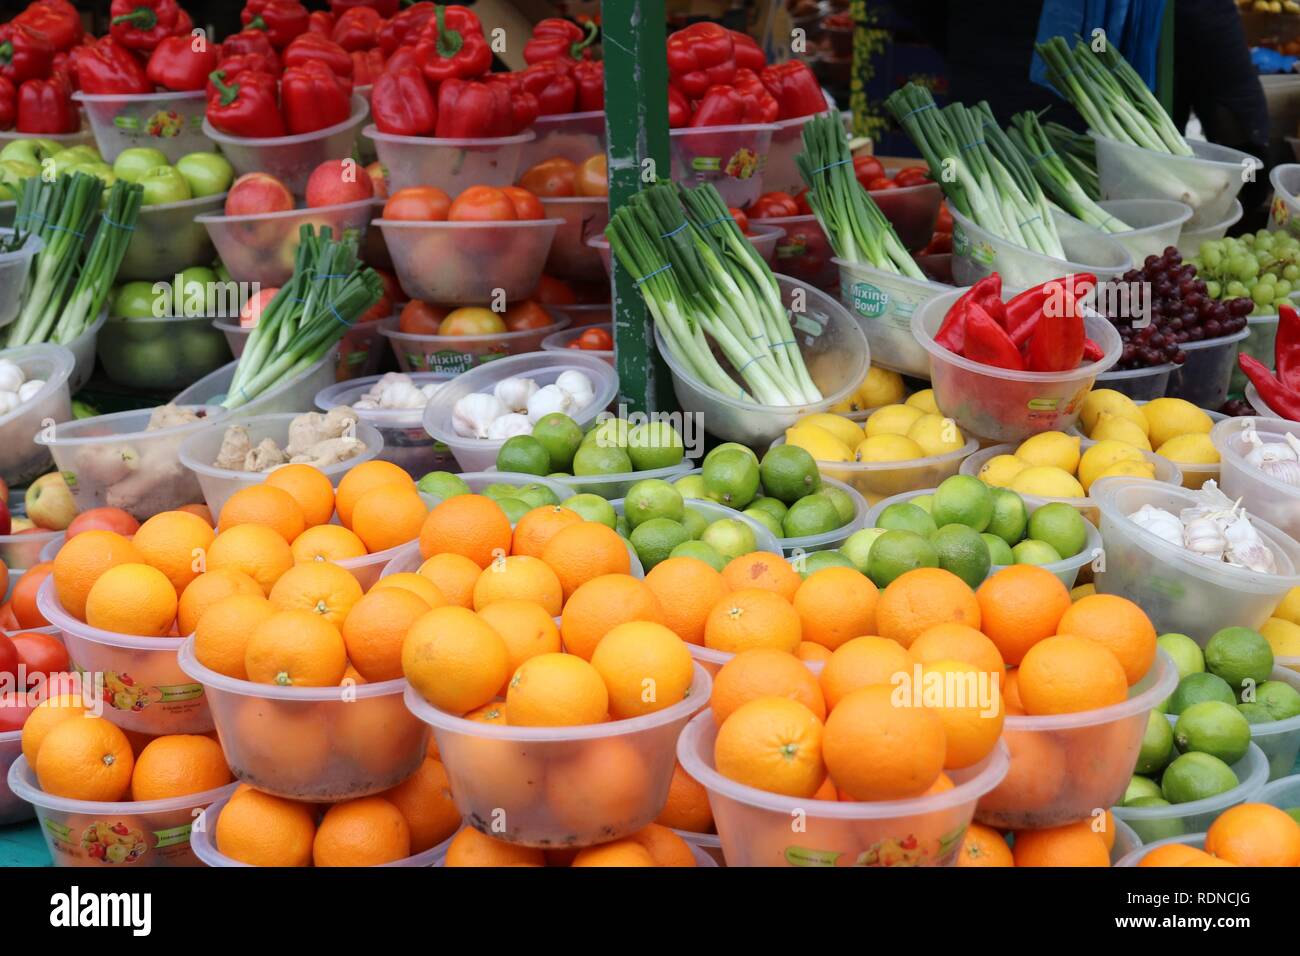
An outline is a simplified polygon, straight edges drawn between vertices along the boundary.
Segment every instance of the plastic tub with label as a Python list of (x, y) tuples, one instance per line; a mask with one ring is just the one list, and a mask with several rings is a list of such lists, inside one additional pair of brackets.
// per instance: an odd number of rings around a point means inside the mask
[(90, 94), (78, 91), (71, 96), (84, 109), (98, 149), (104, 160), (110, 165), (124, 149), (134, 147), (151, 147), (161, 150), (172, 164), (188, 153), (213, 150), (214, 137), (210, 137), (205, 118), (207, 98), (204, 90), (183, 92), (163, 91), (145, 94)]
[(381, 132), (372, 124), (362, 129), (362, 136), (373, 142), (379, 159), (387, 171), (390, 194), (404, 188), (420, 186), (435, 186), (454, 198), (465, 189), (473, 185), (512, 186), (526, 167), (521, 165), (522, 149), (536, 137), (532, 129), (508, 137), (462, 139), (399, 135)]
[(882, 270), (869, 265), (833, 258), (832, 262), (838, 267), (840, 279), (840, 302), (856, 315), (870, 343), (873, 363), (913, 377), (928, 378), (930, 374), (930, 357), (912, 333), (911, 320), (917, 309), (931, 299), (951, 291), (953, 287), (925, 280), (919, 280)]
[(753, 202), (764, 190), (763, 169), (776, 126), (772, 124), (750, 124), (744, 125), (679, 128), (670, 130), (672, 179), (686, 186), (696, 186), (709, 181), (715, 186), (727, 206), (744, 207)]
[(953, 277), (957, 285), (968, 286), (994, 272), (1001, 274), (1004, 289), (1026, 289), (1070, 273), (1091, 273), (1101, 280), (1116, 278), (1132, 267), (1133, 259), (1127, 249), (1115, 237), (1092, 228), (1058, 210), (1052, 214), (1066, 258), (1057, 258), (1029, 250), (985, 229), (950, 207), (953, 224)]

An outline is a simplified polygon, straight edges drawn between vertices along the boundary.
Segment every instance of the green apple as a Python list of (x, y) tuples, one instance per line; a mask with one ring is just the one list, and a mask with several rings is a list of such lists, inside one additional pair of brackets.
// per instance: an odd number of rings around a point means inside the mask
[(73, 164), (62, 171), (66, 173), (79, 172), (93, 176), (101, 180), (105, 188), (105, 196), (107, 195), (107, 191), (118, 178), (114, 173), (110, 165), (102, 161), (84, 161)]
[(29, 138), (10, 141), (0, 151), (0, 160), (17, 160), (35, 165), (39, 167), (44, 160), (62, 151), (66, 147), (55, 141), (39, 138)]
[(0, 160), (0, 201), (17, 200), (19, 184), (22, 180), (40, 175), (41, 170), (38, 165), (14, 159)]
[(175, 165), (190, 187), (192, 195), (196, 198), (224, 193), (228, 190), (234, 179), (234, 169), (225, 157), (215, 152), (194, 152), (181, 157)]
[(159, 305), (161, 315), (169, 311), (164, 307), (167, 303), (166, 293), (159, 294), (154, 291), (155, 283), (148, 281), (131, 281), (123, 284), (116, 290), (109, 313), (116, 317), (134, 318), (155, 317), (155, 301)]
[(189, 184), (176, 168), (169, 166), (159, 166), (142, 173), (136, 181), (143, 189), (142, 205), (149, 206), (184, 201), (192, 198)]
[(49, 157), (57, 174), (61, 173), (69, 167), (102, 162), (102, 159), (96, 150), (86, 145), (80, 145), (63, 149)]
[(131, 147), (122, 151), (115, 160), (113, 164), (114, 173), (120, 178), (132, 182), (137, 182), (144, 173), (154, 168), (170, 166), (167, 157), (161, 150), (151, 147)]
[(212, 314), (215, 306), (215, 284), (219, 281), (217, 274), (213, 269), (202, 266), (193, 266), (182, 271), (181, 275), (179, 300), (174, 303), (173, 310), (175, 314), (190, 316), (204, 316)]

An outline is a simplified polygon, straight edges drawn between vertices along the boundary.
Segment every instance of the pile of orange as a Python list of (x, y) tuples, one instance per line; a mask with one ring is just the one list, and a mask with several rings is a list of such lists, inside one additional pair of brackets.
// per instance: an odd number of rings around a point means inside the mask
[(992, 827), (976, 823), (969, 825), (958, 853), (957, 867), (1109, 867), (1116, 834), (1112, 815), (1108, 810), (1090, 819), (1051, 828), (1014, 831), (1009, 846), (1005, 834)]
[(650, 824), (626, 837), (582, 848), (542, 849), (509, 843), (468, 827), (456, 834), (448, 848), (445, 863), (448, 867), (693, 867), (697, 865), (689, 845), (669, 828), (659, 824)]
[(1207, 832), (1203, 849), (1183, 844), (1166, 844), (1147, 853), (1137, 865), (1143, 867), (1190, 867), (1211, 866), (1300, 867), (1300, 824), (1291, 814), (1269, 804), (1248, 803), (1238, 805), (1225, 811), (1212, 823)]

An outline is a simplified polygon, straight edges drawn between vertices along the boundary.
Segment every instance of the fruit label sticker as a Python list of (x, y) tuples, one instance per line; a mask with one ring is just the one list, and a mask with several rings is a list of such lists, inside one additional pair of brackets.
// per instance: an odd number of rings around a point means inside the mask
[(1286, 227), (1291, 216), (1288, 205), (1282, 196), (1275, 196), (1271, 205), (1271, 219), (1278, 227)]
[(955, 224), (953, 231), (953, 252), (955, 256), (969, 258), (986, 267), (992, 267), (995, 259), (995, 253), (990, 243), (979, 241), (972, 241), (961, 225)]
[(110, 823), (96, 820), (82, 832), (80, 842), (81, 848), (89, 858), (108, 864), (134, 863), (150, 850), (143, 831), (135, 829), (120, 821)]
[(189, 846), (192, 824), (188, 822), (178, 826), (153, 832), (157, 848), (162, 849), (175, 846)]
[(202, 704), (204, 693), (202, 683), (186, 683), (175, 685), (148, 686), (140, 683), (128, 672), (103, 671), (99, 672), (85, 668), (75, 662), (70, 663), (79, 675), (92, 679), (104, 703), (114, 710), (138, 714), (150, 707), (160, 704), (165, 712), (173, 714), (187, 713), (198, 709)]
[(890, 296), (886, 291), (873, 284), (865, 282), (857, 282), (852, 285), (851, 291), (853, 306), (856, 312), (863, 317), (874, 319), (884, 315), (890, 305)]
[(789, 865), (799, 867), (835, 867), (837, 859), (842, 856), (841, 852), (797, 847), (788, 847), (784, 853), (785, 860)]

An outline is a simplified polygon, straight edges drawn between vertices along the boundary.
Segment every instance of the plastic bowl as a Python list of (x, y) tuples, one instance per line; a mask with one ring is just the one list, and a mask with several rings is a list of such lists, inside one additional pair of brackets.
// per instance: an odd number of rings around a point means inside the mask
[[(813, 116), (803, 116), (776, 122), (763, 172), (764, 189), (768, 191), (782, 191), (794, 195), (806, 187), (797, 165), (796, 157), (803, 152), (802, 129)], [(796, 19), (795, 26), (800, 25)]]
[(1238, 345), (1250, 335), (1249, 327), (1231, 335), (1202, 341), (1184, 343), (1180, 347), (1186, 356), (1185, 362), (1175, 368), (1167, 387), (1167, 396), (1185, 399), (1202, 408), (1217, 409), (1226, 401), (1233, 370), (1237, 367)]
[(1263, 401), (1253, 383), (1248, 382), (1244, 391), (1244, 398), (1262, 417), (1276, 418), (1282, 420), (1291, 421), (1275, 412)]
[(1088, 335), (1103, 348), (1104, 358), (1066, 372), (1036, 372), (1001, 369), (968, 360), (935, 343), (934, 338), (944, 318), (964, 290), (956, 289), (935, 297), (920, 305), (911, 318), (912, 333), (929, 356), (929, 374), (939, 407), (956, 421), (963, 432), (991, 440), (1017, 442), (1042, 431), (1067, 430), (1076, 423), (1083, 403), (1097, 376), (1118, 362), (1123, 347), (1119, 334), (1107, 319), (1090, 312), (1084, 317)]
[(53, 580), (47, 578), (37, 593), (37, 607), (44, 616), (61, 633), (71, 659), (70, 670), (94, 675), (102, 698), (103, 716), (123, 729), (149, 735), (206, 733), (214, 727), (208, 698), (202, 685), (191, 679), (177, 664), (177, 653), (185, 638), (129, 635), (105, 631), (79, 621), (63, 609), (53, 589)]
[(89, 94), (79, 91), (72, 94), (72, 99), (81, 105), (89, 121), (98, 150), (105, 161), (111, 164), (124, 149), (132, 147), (152, 147), (161, 150), (172, 165), (184, 155), (198, 151), (212, 151), (215, 137), (205, 120), (207, 98), (204, 90), (182, 92), (159, 92), (144, 94)]
[[(38, 433), (45, 429), (48, 422), (64, 422), (72, 417), (69, 382), (75, 366), (74, 356), (66, 347), (56, 345), (38, 344), (5, 349), (0, 356), (16, 363), (23, 371), (26, 379), (41, 378), (47, 383), (30, 401), (0, 416), (0, 475), (10, 488), (21, 487), (50, 469), (51, 463), (49, 449), (33, 442)], [(8, 567), (14, 567), (7, 552), (0, 550)], [(31, 564), (20, 564), (24, 569)]]
[(774, 271), (791, 277), (823, 290), (832, 290), (839, 283), (839, 271), (833, 259), (834, 252), (814, 214), (787, 217), (751, 218), (751, 225), (780, 228), (783, 234), (778, 237), (772, 264)]
[(1134, 830), (1124, 822), (1112, 817), (1111, 821), (1116, 835), (1110, 853), (1111, 866), (1117, 866), (1122, 859), (1138, 850), (1142, 845), (1142, 841)]
[[(716, 836), (711, 835), (689, 834), (687, 831), (674, 831), (687, 843), (697, 867), (718, 867), (726, 865), (721, 855), (720, 845), (716, 843)], [(441, 845), (441, 850), (432, 866), (439, 867), (446, 867), (446, 851), (455, 835), (445, 843)], [(692, 837), (703, 838), (703, 841), (692, 839)], [(704, 842), (710, 839), (715, 842), (711, 844)], [(710, 845), (716, 849), (710, 850)]]
[[(762, 791), (730, 780), (714, 769), (714, 743), (718, 732), (711, 710), (694, 717), (682, 732), (676, 753), (685, 771), (706, 787), (723, 853), (729, 866), (890, 866), (953, 865), (978, 800), (1002, 780), (1009, 768), (1006, 746), (999, 744), (988, 758), (967, 769), (947, 772), (956, 786), (943, 793), (906, 800), (870, 802), (839, 802), (794, 798)], [(792, 818), (803, 826), (791, 826)]]
[[(39, 236), (29, 233), (20, 249), (13, 252), (0, 253), (0, 327), (6, 326), (16, 319), (23, 304), (24, 294), (29, 281), (32, 260), (43, 248), (43, 241)], [(2, 233), (6, 239), (13, 235), (13, 229), (2, 229)]]
[(1240, 200), (1234, 199), (1225, 217), (1215, 224), (1190, 229), (1188, 223), (1184, 225), (1178, 244), (1179, 252), (1185, 261), (1198, 255), (1202, 244), (1207, 241), (1222, 239), (1230, 228), (1243, 218), (1244, 210)]
[[(448, 448), (430, 437), (423, 427), (423, 409), (353, 409), (360, 422), (374, 428), (382, 438), (382, 446), (376, 458), (397, 464), (417, 480), (428, 472), (453, 468), (454, 460)], [(316, 395), (315, 403), (323, 412), (340, 405), (351, 406), (383, 376), (374, 375), (335, 384), (323, 389)], [(414, 373), (411, 377), (417, 386), (448, 382), (452, 376), (446, 372)]]
[(231, 136), (215, 129), (205, 118), (203, 122), (203, 133), (220, 147), (240, 176), (250, 172), (264, 172), (280, 180), (297, 196), (304, 195), (307, 181), (312, 171), (325, 160), (350, 158), (357, 143), (358, 132), (369, 114), (369, 108), (365, 98), (353, 92), (351, 116), (343, 122), (309, 133), (269, 138), (248, 138)]
[(83, 109), (82, 114), (82, 122), (78, 131), (70, 133), (43, 133), (37, 134), (20, 132), (15, 129), (11, 129), (0, 131), (0, 148), (13, 141), (37, 138), (50, 140), (58, 144), (63, 148), (68, 148), (80, 145), (89, 145), (93, 147), (96, 143), (94, 133), (85, 119)]
[[(549, 335), (540, 343), (543, 351), (563, 351), (570, 350), (569, 344), (577, 339), (589, 328), (602, 328), (612, 336), (613, 332), (612, 323), (605, 323), (592, 326), (572, 327)], [(614, 349), (602, 350), (581, 349), (586, 353), (602, 359), (616, 369)]]
[(1255, 799), (1260, 802), (1267, 803), (1280, 809), (1288, 809), (1300, 806), (1300, 773), (1273, 779), (1262, 788)]
[(107, 303), (101, 310), (96, 319), (77, 337), (65, 343), (61, 343), (73, 354), (75, 365), (68, 382), (70, 392), (76, 394), (90, 379), (94, 370), (96, 358), (96, 348), (99, 332), (107, 322)]
[[(38, 562), (53, 561), (66, 541), (66, 531), (48, 531), (41, 534), (44, 542), (40, 548), (37, 558)], [(23, 538), (33, 537), (31, 535), (24, 535)], [(29, 563), (24, 570), (33, 566)], [(11, 539), (18, 536), (5, 536)], [(11, 579), (11, 590), (13, 584)], [(3, 537), (0, 541), (5, 541)]]
[(592, 303), (573, 303), (569, 304), (559, 303), (551, 304), (547, 306), (552, 311), (568, 319), (571, 325), (575, 327), (602, 324), (612, 324), (613, 316), (612, 304), (608, 301)]
[(195, 221), (205, 227), (221, 260), (236, 282), (260, 283), (264, 287), (281, 287), (292, 275), (302, 225), (329, 226), (337, 240), (349, 228), (365, 234), (375, 210), (374, 200), (367, 198), (337, 205), (226, 217), (221, 211), (196, 216)]
[[(1260, 361), (1271, 370), (1275, 368), (1275, 346), (1279, 319), (1277, 313), (1272, 315), (1247, 316), (1247, 337), (1238, 345), (1238, 354), (1247, 354)], [(1234, 361), (1229, 387), (1230, 394), (1243, 392), (1249, 380)]]
[(408, 333), (392, 328), (382, 329), (381, 334), (387, 338), (401, 370), (408, 373), (431, 372), (454, 375), (503, 357), (539, 352), (544, 340), (569, 326), (571, 320), (555, 307), (550, 307), (555, 323), (541, 328), (521, 331), (469, 336), (435, 335)]
[(1245, 436), (1252, 428), (1264, 443), (1281, 442), (1285, 433), (1300, 437), (1300, 423), (1278, 418), (1238, 417), (1221, 420), (1211, 431), (1212, 442), (1220, 455), (1220, 486), (1224, 493), (1235, 500), (1240, 498), (1250, 514), (1263, 519), (1294, 539), (1300, 534), (1300, 489), (1268, 475), (1247, 463), (1244, 456), (1250, 451)]
[(1165, 396), (1170, 380), (1177, 366), (1171, 363), (1165, 363), (1160, 365), (1128, 370), (1113, 370), (1097, 375), (1093, 387), (1117, 390), (1135, 401), (1151, 400)]
[(605, 110), (581, 112), (539, 116), (531, 126), (536, 138), (522, 144), (518, 169), (521, 174), (544, 160), (557, 157), (565, 158), (578, 165), (593, 155), (606, 152)]
[(765, 447), (803, 416), (815, 412), (826, 411), (840, 403), (862, 382), (870, 365), (870, 349), (865, 336), (855, 319), (830, 296), (796, 279), (776, 275), (783, 303), (789, 311), (795, 305), (792, 327), (810, 376), (824, 397), (821, 401), (799, 406), (771, 406), (728, 396), (703, 383), (668, 348), (659, 329), (655, 329), (655, 345), (669, 368), (681, 411), (700, 415), (705, 429), (719, 439), (738, 442), (753, 447)]
[[(253, 399), (233, 410), (243, 417), (281, 412), (302, 412), (312, 410), (314, 397), (322, 388), (334, 382), (338, 351), (337, 345), (310, 367), (264, 391)], [(238, 364), (236, 360), (207, 375), (177, 395), (173, 402), (177, 404), (217, 404), (225, 400)]]
[(502, 186), (513, 185), (519, 173), (526, 169), (520, 163), (523, 148), (537, 136), (532, 129), (509, 137), (456, 139), (398, 135), (381, 132), (372, 124), (362, 129), (362, 135), (373, 141), (379, 160), (386, 169), (390, 192), (414, 186), (437, 186), (453, 197), (472, 185)]
[[(205, 501), (213, 516), (219, 516), (226, 501), (234, 494), (244, 488), (264, 483), (268, 472), (248, 472), (219, 468), (214, 465), (227, 430), (236, 425), (245, 426), (253, 447), (268, 437), (282, 449), (287, 445), (290, 423), (301, 414), (293, 412), (254, 416), (226, 415), (190, 433), (179, 446), (178, 453), (181, 464), (195, 475)], [(363, 449), (356, 455), (344, 461), (331, 464), (319, 469), (336, 486), (346, 472), (353, 467), (378, 456), (383, 447), (383, 438), (378, 430), (360, 419), (356, 424), (355, 437), (364, 443)]]
[[(1287, 719), (1250, 725), (1251, 741), (1263, 751), (1269, 763), (1268, 781), (1274, 781), (1290, 776), (1295, 769), (1297, 757), (1300, 752), (1300, 714)], [(1269, 679), (1286, 683), (1300, 692), (1300, 673), (1276, 663)], [(1300, 805), (1299, 799), (1292, 805)]]
[(16, 582), (16, 577), (41, 562), (53, 560), (65, 539), (65, 533), (61, 531), (36, 530), (25, 534), (13, 534), (0, 536), (0, 559), (10, 571), (10, 594)]
[(709, 181), (715, 186), (727, 206), (744, 207), (753, 202), (764, 190), (763, 168), (776, 127), (773, 123), (670, 129), (671, 175), (674, 180), (684, 185), (696, 186)]
[[(355, 323), (339, 341), (337, 366), (335, 371), (337, 382), (343, 382), (363, 377), (375, 377), (388, 352), (382, 333), (382, 329), (396, 329), (399, 317), (392, 316), (382, 319)], [(237, 359), (241, 356), (253, 327), (241, 326), (237, 320), (219, 319), (212, 322), (212, 326), (221, 333), (231, 354)]]
[(1178, 681), (1178, 670), (1162, 650), (1148, 673), (1129, 689), (1129, 699), (1108, 707), (1077, 713), (1043, 716), (1009, 715), (1004, 719), (1003, 739), (1010, 751), (1011, 768), (1004, 781), (982, 799), (975, 815), (979, 822), (1002, 829), (1037, 829), (1053, 827), (1091, 818), (1096, 809), (1115, 806), (1128, 786), (1152, 709), (1172, 692)]
[(13, 793), (9, 787), (7, 778), (11, 767), (21, 755), (21, 739), (22, 729), (0, 733), (0, 827), (32, 819), (34, 812), (32, 805), (21, 797)]
[(942, 190), (938, 183), (928, 182), (917, 185), (881, 190), (869, 191), (869, 195), (892, 225), (900, 241), (908, 251), (915, 252), (927, 246), (932, 238), (940, 206), (944, 197)]
[(1101, 209), (1130, 226), (1129, 230), (1108, 234), (1124, 246), (1131, 256), (1135, 264), (1143, 262), (1147, 255), (1161, 255), (1166, 247), (1177, 246), (1183, 226), (1192, 216), (1192, 208), (1180, 201), (1161, 199), (1108, 199), (1098, 203)]
[(1170, 199), (1185, 203), (1194, 211), (1184, 227), (1195, 231), (1223, 220), (1246, 181), (1245, 171), (1251, 166), (1260, 171), (1264, 165), (1256, 158), (1244, 152), (1204, 141), (1188, 140), (1193, 156), (1178, 156), (1130, 145), (1093, 133), (1101, 194), (1104, 199)]
[(427, 753), (428, 728), (406, 711), (401, 699), (405, 680), (326, 687), (281, 687), (235, 679), (208, 669), (195, 657), (193, 637), (185, 639), (177, 658), (183, 671), (204, 687), (224, 754), (236, 778), (260, 790), (282, 797), (313, 802), (329, 802), (366, 796), (389, 789), (409, 777), (419, 766)]
[(1196, 492), (1147, 479), (1105, 478), (1095, 483), (1091, 493), (1101, 511), (1100, 527), (1106, 546), (1104, 567), (1096, 572), (1094, 582), (1099, 593), (1118, 594), (1136, 602), (1149, 616), (1158, 633), (1185, 633), (1202, 643), (1219, 630), (1230, 625), (1259, 629), (1288, 590), (1300, 584), (1300, 545), (1276, 527), (1252, 514), (1252, 523), (1274, 554), (1279, 573), (1261, 574), (1196, 555), (1142, 530), (1127, 517), (1146, 503), (1176, 513), (1196, 502)]
[(667, 481), (671, 483), (694, 470), (694, 463), (688, 460), (684, 460), (676, 465), (636, 472), (581, 476), (558, 476), (553, 480), (566, 487), (568, 493), (565, 497), (580, 494), (591, 493), (611, 501), (623, 499), (633, 485), (642, 480), (658, 479)]
[(1122, 867), (1129, 868), (1138, 867), (1143, 859), (1150, 853), (1160, 847), (1177, 844), (1190, 846), (1199, 849), (1203, 849), (1207, 833), (1201, 832), (1159, 840), (1149, 843), (1141, 843), (1130, 852), (1111, 865), (1115, 867)]
[(543, 352), (500, 359), (461, 374), (435, 395), (425, 407), (423, 423), (428, 435), (448, 446), (462, 470), (484, 472), (495, 465), (497, 454), (505, 440), (467, 438), (457, 435), (452, 426), (453, 408), (459, 399), (473, 393), (490, 393), (498, 382), (511, 377), (522, 376), (534, 379), (540, 387), (551, 384), (564, 372), (570, 370), (582, 371), (592, 380), (595, 394), (591, 404), (569, 416), (584, 430), (614, 398), (618, 388), (618, 373), (601, 359), (582, 354), (580, 350), (571, 350), (572, 354), (560, 356), (553, 352)]
[(1092, 273), (1100, 280), (1116, 278), (1132, 267), (1133, 260), (1128, 251), (1115, 237), (1099, 232), (1059, 211), (1053, 211), (1053, 217), (1067, 260), (1034, 252), (989, 232), (950, 207), (953, 223), (953, 275), (956, 285), (969, 286), (993, 272), (1000, 272), (1005, 289), (1025, 289), (1069, 273)]
[(236, 784), (184, 796), (148, 801), (93, 802), (57, 797), (43, 792), (27, 759), (20, 754), (8, 769), (8, 787), (15, 795), (34, 806), (41, 834), (56, 867), (111, 867), (126, 864), (134, 868), (155, 866), (187, 867), (202, 866), (191, 845), (195, 819), (204, 808), (233, 794)]
[[(750, 233), (743, 234), (763, 260), (770, 266), (774, 261), (778, 243), (784, 233), (779, 228), (765, 225), (760, 226), (756, 223), (751, 225)], [(596, 251), (603, 265), (606, 277), (611, 274), (612, 262), (612, 253), (608, 238), (602, 233), (587, 240), (587, 245)]]
[(951, 291), (952, 287), (933, 282), (913, 279), (864, 264), (833, 258), (832, 262), (838, 267), (840, 280), (840, 301), (855, 314), (869, 341), (874, 363), (913, 377), (928, 378), (930, 374), (929, 357), (912, 333), (911, 320), (917, 309), (927, 301)]
[(1285, 230), (1294, 234), (1300, 231), (1300, 222), (1292, 223), (1300, 213), (1300, 163), (1279, 164), (1270, 171), (1269, 178), (1273, 190), (1268, 227), (1270, 231)]
[(607, 197), (564, 197), (540, 199), (547, 219), (562, 219), (562, 224), (558, 227), (545, 264), (545, 274), (561, 278), (585, 281), (602, 280), (607, 274), (598, 251), (588, 245), (588, 240), (596, 236), (602, 236), (609, 219), (609, 206)]
[[(1202, 464), (1175, 462), (1155, 454), (1158, 480), (1174, 483), (1171, 477), (1165, 477), (1162, 471), (1162, 462), (1167, 462), (1177, 469), (1181, 477), (1178, 483), (1189, 489), (1200, 489), (1208, 479), (1218, 480), (1220, 476), (1220, 463)], [(1098, 442), (1084, 435), (1077, 425), (1071, 432), (1081, 436), (1082, 441), (1081, 448), (1085, 450)], [(1207, 409), (1201, 409), (1216, 423), (1228, 417), (1221, 413)], [(1147, 399), (1134, 401), (1139, 406), (1147, 404)]]
[(696, 664), (692, 684), (684, 701), (642, 717), (574, 727), (520, 727), (491, 725), (449, 714), (429, 704), (410, 686), (404, 695), (407, 708), (422, 721), (431, 725), (456, 804), (468, 825), (508, 842), (537, 847), (580, 847), (609, 841), (633, 833), (654, 820), (663, 809), (675, 764), (674, 751), (679, 733), (692, 715), (707, 705), (712, 683), (704, 669)]
[(566, 221), (554, 219), (502, 222), (473, 222), (451, 221), (418, 222), (377, 219), (374, 224), (380, 228), (392, 257), (399, 282), (405, 293), (412, 298), (444, 304), (484, 304), (503, 294), (507, 300), (525, 300), (536, 288), (557, 230)]
[(223, 335), (215, 328), (210, 317), (169, 316), (157, 318), (151, 316), (138, 318), (109, 317), (97, 342), (97, 351), (107, 379), (139, 390), (170, 391), (186, 386), (228, 363), (232, 354)]
[(219, 214), (224, 204), (226, 193), (177, 202), (142, 206), (115, 280), (152, 280), (171, 276), (193, 265), (211, 261), (214, 256), (213, 244), (208, 232), (195, 216)]

